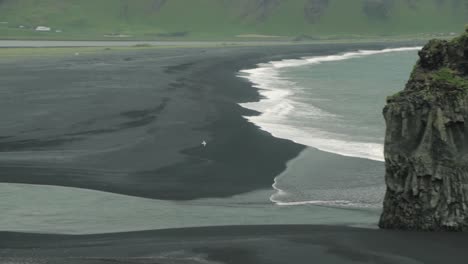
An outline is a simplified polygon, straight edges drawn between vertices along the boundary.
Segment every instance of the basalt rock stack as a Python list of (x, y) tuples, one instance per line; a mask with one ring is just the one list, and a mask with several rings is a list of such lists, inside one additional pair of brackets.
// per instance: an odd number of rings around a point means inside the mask
[(387, 127), (385, 141), (386, 179), (387, 190), (384, 202), (384, 207), (379, 226), (386, 229), (437, 231), (468, 231), (468, 31), (464, 34), (450, 41), (442, 40), (431, 40), (419, 53), (419, 59), (404, 90), (388, 98), (384, 113)]

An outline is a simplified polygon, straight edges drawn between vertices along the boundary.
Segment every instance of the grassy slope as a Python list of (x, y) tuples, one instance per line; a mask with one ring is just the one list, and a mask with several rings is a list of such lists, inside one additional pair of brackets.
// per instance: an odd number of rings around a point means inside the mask
[[(129, 35), (142, 39), (155, 39), (160, 34), (179, 32), (190, 32), (186, 39), (231, 39), (240, 34), (262, 34), (294, 37), (303, 34), (315, 36), (374, 36), (448, 32), (457, 31), (468, 19), (468, 12), (463, 3), (454, 8), (455, 0), (445, 0), (440, 7), (435, 0), (419, 0), (415, 9), (410, 8), (407, 0), (395, 0), (387, 18), (376, 19), (367, 17), (362, 8), (364, 0), (332, 0), (319, 21), (314, 24), (307, 22), (304, 16), (304, 7), (306, 0), (280, 0), (279, 5), (268, 10), (266, 18), (259, 18), (258, 11), (255, 7), (255, 0), (167, 0), (160, 10), (154, 9), (155, 0), (6, 0), (0, 0), (0, 22), (7, 20), (8, 24), (0, 24), (0, 38), (55, 38), (102, 39), (105, 34), (115, 33)], [(44, 25), (63, 30), (62, 33), (53, 33), (35, 32), (29, 28)], [(18, 29), (18, 25), (25, 25), (27, 29)]]

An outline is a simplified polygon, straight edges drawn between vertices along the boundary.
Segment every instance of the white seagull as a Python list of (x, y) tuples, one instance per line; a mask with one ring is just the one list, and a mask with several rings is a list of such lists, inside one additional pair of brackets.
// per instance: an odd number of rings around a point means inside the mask
[(201, 143), (205, 148), (207, 144), (207, 143), (208, 142), (204, 141)]

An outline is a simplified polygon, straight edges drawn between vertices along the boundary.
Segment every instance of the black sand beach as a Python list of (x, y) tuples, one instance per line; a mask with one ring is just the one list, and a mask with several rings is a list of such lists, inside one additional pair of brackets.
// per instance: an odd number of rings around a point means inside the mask
[(87, 264), (118, 263), (226, 263), (240, 264), (309, 263), (333, 264), (350, 263), (393, 263), (397, 264), (422, 263), (466, 263), (466, 248), (467, 234), (457, 233), (428, 233), (394, 232), (343, 227), (321, 226), (242, 226), (181, 229), (103, 235), (81, 236), (68, 236), (10, 233), (0, 233), (0, 260), (4, 263), (83, 263)]
[[(213, 197), (225, 197), (261, 189), (270, 190), (274, 177), (283, 171), (287, 161), (297, 156), (305, 147), (289, 141), (275, 138), (246, 121), (242, 116), (257, 114), (239, 107), (237, 103), (259, 100), (258, 93), (248, 82), (236, 76), (238, 70), (252, 67), (257, 63), (286, 58), (330, 54), (351, 50), (406, 46), (410, 43), (327, 45), (210, 48), (160, 49), (77, 56), (67, 58), (37, 59), (31, 61), (0, 63), (0, 109), (3, 114), (0, 139), (0, 182), (77, 187), (148, 198), (179, 201)], [(55, 235), (0, 232), (0, 263), (254, 263), (466, 263), (466, 246), (468, 238), (465, 234), (393, 232), (337, 226), (302, 225), (290, 226), (259, 225), (194, 228), (92, 235)], [(205, 147), (200, 146), (204, 139), (209, 144)]]
[[(248, 82), (236, 76), (238, 70), (252, 67), (257, 63), (284, 58), (329, 54), (361, 48), (377, 49), (408, 44), (395, 44), (278, 46), (250, 47), (164, 49), (79, 56), (69, 58), (0, 63), (2, 94), (0, 98), (0, 111), (8, 114), (4, 119), (0, 141), (0, 182), (69, 186), (158, 199), (187, 200), (204, 197), (225, 197), (254, 190), (271, 188), (273, 178), (285, 168), (285, 163), (296, 156), (304, 147), (288, 141), (275, 138), (246, 121), (242, 116), (256, 114), (240, 107), (237, 103), (258, 100), (258, 93)], [(205, 148), (200, 145), (205, 139), (209, 145)]]

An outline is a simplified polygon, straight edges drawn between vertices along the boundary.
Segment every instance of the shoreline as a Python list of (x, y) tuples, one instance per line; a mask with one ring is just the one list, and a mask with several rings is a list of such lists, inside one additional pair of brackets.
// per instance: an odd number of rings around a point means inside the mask
[[(377, 56), (382, 54), (421, 50), (421, 45), (395, 48), (374, 50), (360, 50), (329, 55), (309, 56), (293, 59), (278, 60), (260, 63), (254, 68), (244, 69), (239, 72), (239, 77), (247, 79), (259, 90), (262, 99), (258, 102), (251, 102), (239, 104), (244, 108), (260, 112), (260, 115), (246, 117), (248, 121), (277, 138), (285, 139), (323, 152), (330, 153), (345, 157), (362, 159), (380, 162), (384, 162), (383, 151), (383, 145), (376, 142), (352, 141), (329, 137), (321, 137), (320, 133), (326, 130), (318, 130), (317, 135), (311, 134), (294, 125), (288, 123), (288, 117), (294, 118), (294, 115), (290, 115), (288, 109), (283, 113), (282, 109), (289, 108), (296, 109), (295, 102), (289, 98), (294, 94), (292, 86), (296, 85), (293, 80), (281, 76), (282, 70), (291, 68), (315, 65), (314, 67), (331, 62), (343, 61), (353, 59), (364, 58), (368, 56)], [(272, 187), (276, 191), (269, 200), (278, 205), (328, 205), (340, 207), (372, 207), (377, 206), (342, 199), (342, 200), (301, 199), (297, 200), (280, 199), (284, 197), (297, 195), (301, 196), (301, 192), (292, 194), (278, 187), (278, 179), (288, 173), (285, 171), (275, 177)], [(310, 104), (311, 111), (318, 112), (325, 117), (333, 115)], [(303, 137), (308, 134), (308, 138)]]
[[(52, 130), (45, 136), (32, 132), (20, 137), (9, 134), (15, 132), (16, 127), (0, 141), (0, 165), (3, 169), (0, 175), (0, 182), (65, 186), (82, 188), (163, 200), (187, 200), (212, 197), (226, 197), (259, 189), (270, 188), (273, 177), (285, 168), (285, 162), (298, 154), (304, 147), (271, 137), (245, 121), (243, 115), (253, 114), (237, 105), (239, 101), (257, 100), (258, 93), (234, 74), (254, 54), (259, 57), (272, 55), (263, 48), (228, 48), (223, 49), (187, 49), (138, 51), (119, 54), (92, 55), (62, 60), (54, 60), (42, 66), (43, 60), (38, 60), (28, 65), (22, 64), (15, 68), (8, 63), (2, 65), (2, 71), (31, 76), (39, 80), (34, 82), (8, 83), (13, 87), (48, 87), (54, 91), (61, 89), (65, 82), (74, 83), (82, 75), (92, 85), (98, 77), (96, 70), (105, 76), (108, 67), (116, 68), (116, 79), (121, 70), (129, 67), (133, 70), (126, 74), (126, 78), (135, 79), (147, 78), (149, 70), (153, 76), (145, 83), (140, 83), (143, 99), (139, 94), (134, 104), (128, 104), (126, 96), (135, 97), (134, 92), (123, 90), (112, 99), (98, 124), (90, 118), (96, 111), (81, 113), (56, 100), (46, 103), (64, 108), (61, 112), (71, 111), (76, 120), (67, 120), (70, 124), (58, 131)], [(114, 136), (118, 137), (107, 145), (94, 148), (88, 145), (103, 136)], [(62, 71), (68, 64), (79, 68), (59, 80), (55, 79), (55, 71)], [(48, 129), (48, 124), (32, 124), (20, 129), (27, 130)], [(82, 154), (74, 150), (86, 146), (87, 150)], [(210, 143), (203, 149), (200, 144), (204, 139)], [(102, 63), (109, 64), (105, 68), (93, 66)], [(35, 71), (35, 67), (41, 67), (40, 78)], [(82, 93), (82, 87), (72, 89), (76, 93)], [(123, 81), (124, 85), (135, 85), (133, 81), (129, 82)], [(120, 81), (108, 85), (121, 86)], [(63, 113), (54, 113), (56, 119)], [(259, 153), (272, 153), (265, 157)], [(25, 110), (9, 110), (21, 113)], [(234, 60), (235, 65), (225, 59)], [(109, 115), (113, 123), (108, 124)], [(120, 147), (122, 139), (126, 145)], [(144, 142), (135, 141), (140, 137)], [(256, 163), (263, 164), (258, 169)]]
[[(248, 121), (255, 124), (263, 130), (268, 132), (275, 137), (280, 138), (287, 139), (299, 144), (305, 145), (322, 151), (336, 154), (348, 157), (360, 158), (384, 162), (383, 151), (383, 144), (372, 142), (345, 141), (339, 138), (317, 138), (313, 135), (309, 135), (311, 139), (307, 140), (301, 137), (295, 137), (293, 133), (284, 132), (286, 127), (290, 130), (296, 130), (300, 133), (300, 128), (295, 127), (282, 123), (280, 118), (278, 125), (282, 125), (281, 129), (276, 129), (274, 125), (270, 125), (270, 119), (263, 116), (273, 115), (276, 108), (270, 105), (277, 106), (282, 101), (287, 100), (290, 95), (284, 87), (294, 85), (292, 81), (280, 77), (280, 69), (286, 69), (314, 65), (319, 65), (323, 63), (342, 61), (370, 56), (403, 51), (410, 51), (423, 49), (420, 45), (416, 47), (403, 47), (390, 49), (374, 50), (362, 50), (337, 54), (312, 57), (304, 57), (297, 59), (278, 60), (259, 64), (254, 68), (240, 71), (240, 77), (248, 79), (256, 87), (258, 87), (262, 98), (259, 102), (250, 102), (241, 104), (244, 108), (261, 112), (260, 116), (247, 117)], [(318, 111), (323, 115), (334, 116), (321, 109), (311, 105), (314, 111)], [(271, 87), (272, 80), (274, 80), (274, 85), (281, 87)], [(342, 146), (340, 148), (332, 147), (338, 145)], [(359, 150), (365, 145), (365, 150)], [(328, 144), (322, 142), (333, 142)]]
[[(76, 187), (174, 201), (181, 201), (210, 197), (226, 197), (255, 190), (270, 189), (277, 171), (284, 171), (287, 161), (296, 157), (304, 147), (291, 141), (276, 138), (245, 120), (242, 116), (259, 114), (239, 107), (238, 103), (262, 99), (257, 89), (235, 74), (240, 70), (265, 61), (296, 58), (313, 53), (323, 54), (325, 50), (331, 54), (357, 48), (383, 48), (378, 45), (367, 47), (348, 45), (338, 45), (330, 47), (319, 46), (254, 48), (235, 48), (207, 51), (203, 50), (151, 51), (61, 60), (45, 63), (36, 62), (21, 69), (21, 75), (41, 67), (48, 71), (59, 68), (61, 83), (68, 80), (65, 69), (71, 69), (81, 77), (93, 77), (91, 70), (104, 74), (110, 67), (116, 74), (128, 69), (137, 69), (125, 78), (134, 80), (127, 83), (124, 78), (110, 84), (121, 83), (120, 90), (112, 90), (119, 98), (107, 97), (100, 104), (109, 101), (110, 112), (103, 112), (102, 119), (107, 120), (110, 115), (121, 130), (102, 131), (116, 125), (99, 120), (93, 123), (77, 114), (72, 122), (75, 140), (67, 141), (68, 137), (45, 141), (41, 134), (30, 132), (25, 136), (37, 136), (36, 140), (0, 138), (0, 181)], [(175, 264), (184, 263), (231, 263), (256, 264), (320, 262), (337, 264), (354, 262), (397, 263), (464, 263), (466, 252), (464, 245), (468, 238), (464, 233), (426, 233), (387, 231), (343, 226), (303, 225), (248, 225), (232, 226), (184, 228), (88, 235), (57, 235), (0, 231), (0, 263), (43, 263), (100, 264), (116, 262)], [(102, 136), (113, 136), (118, 144), (98, 145), (98, 152), (89, 146)], [(126, 85), (135, 85), (142, 96), (136, 105), (131, 104), (135, 91), (124, 93)], [(89, 153), (76, 153), (76, 146), (90, 148)], [(142, 76), (150, 77), (148, 84), (135, 81)], [(57, 81), (57, 74), (46, 75), (44, 79)], [(208, 140), (207, 149), (199, 145), (202, 139)], [(9, 69), (10, 65), (0, 63), (0, 70)], [(69, 132), (66, 126), (58, 131), (64, 135)], [(105, 82), (98, 82), (97, 87), (107, 87)], [(125, 173), (129, 166), (133, 166), (133, 173)], [(173, 133), (183, 133), (182, 137), (175, 137)], [(185, 51), (185, 57), (180, 57), (179, 51)], [(238, 168), (226, 175), (226, 170)], [(27, 153), (25, 149), (37, 149)], [(149, 152), (147, 147), (158, 152)], [(139, 156), (130, 160), (134, 154)], [(119, 145), (125, 139), (124, 146)], [(95, 109), (90, 113), (96, 115)]]
[[(8, 84), (19, 89), (28, 89), (32, 87), (46, 87), (55, 94), (69, 83), (77, 83), (77, 78), (85, 78), (88, 86), (100, 88), (100, 76), (109, 75), (112, 81), (106, 81), (105, 87), (123, 87), (109, 98), (106, 89), (98, 90), (91, 99), (103, 101), (103, 105), (90, 105), (89, 111), (81, 108), (90, 102), (88, 98), (75, 100), (81, 105), (77, 110), (60, 98), (40, 102), (39, 108), (46, 104), (62, 111), (53, 113), (53, 118), (63, 120), (63, 128), (37, 134), (34, 130), (49, 131), (54, 122), (24, 124), (21, 130), (32, 131), (15, 137), (15, 127), (4, 129), (6, 138), (0, 140), (0, 182), (65, 186), (96, 190), (148, 198), (167, 200), (188, 200), (213, 197), (227, 197), (256, 190), (270, 189), (275, 177), (286, 169), (286, 162), (294, 158), (303, 150), (304, 146), (272, 136), (246, 121), (243, 117), (259, 114), (240, 107), (239, 103), (260, 101), (260, 94), (249, 82), (238, 77), (238, 71), (266, 61), (330, 54), (358, 49), (381, 48), (402, 44), (347, 44), (325, 45), (251, 47), (237, 47), (217, 49), (192, 49), (150, 50), (78, 57), (50, 60), (38, 60), (27, 65), (0, 64), (0, 68), (8, 76), (24, 75), (39, 79), (32, 83), (28, 80)], [(76, 85), (68, 89), (79, 96), (88, 90)], [(24, 113), (17, 105), (10, 105), (4, 111)], [(102, 146), (93, 144), (103, 137), (113, 139)], [(57, 71), (64, 74), (58, 81), (55, 75)], [(209, 143), (205, 149), (200, 144), (204, 139)], [(125, 69), (125, 80), (117, 75)], [(138, 85), (137, 92), (126, 88)], [(15, 124), (17, 118), (13, 114), (11, 122)], [(103, 112), (95, 118), (96, 111)], [(107, 69), (114, 69), (110, 76)], [(73, 97), (66, 102), (75, 102)], [(40, 66), (40, 73), (34, 70)]]

